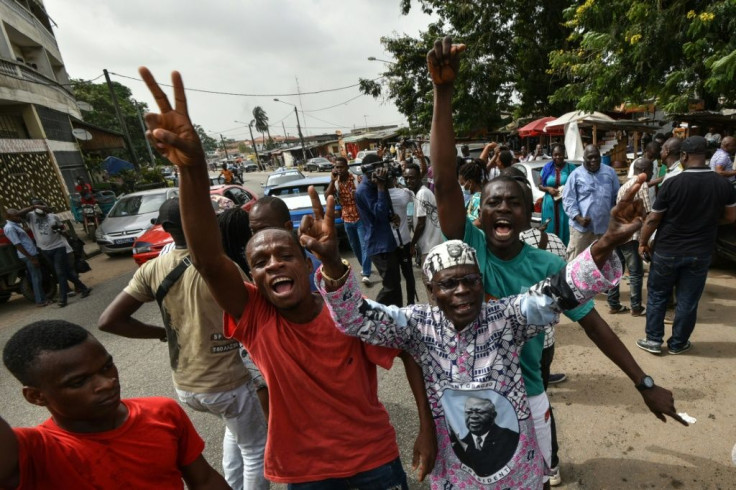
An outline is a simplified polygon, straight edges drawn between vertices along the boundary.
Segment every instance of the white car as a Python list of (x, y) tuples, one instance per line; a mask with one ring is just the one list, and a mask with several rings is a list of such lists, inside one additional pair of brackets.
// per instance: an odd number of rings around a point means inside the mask
[(377, 155), (377, 151), (369, 150), (363, 150), (358, 152), (355, 159), (353, 163), (357, 164), (361, 163), (364, 158), (369, 154), (372, 154)]

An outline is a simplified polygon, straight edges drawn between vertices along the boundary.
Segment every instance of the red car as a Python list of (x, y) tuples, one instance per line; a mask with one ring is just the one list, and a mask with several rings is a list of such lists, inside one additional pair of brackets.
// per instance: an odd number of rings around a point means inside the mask
[[(157, 257), (165, 246), (173, 242), (171, 235), (164, 230), (161, 225), (155, 224), (136, 240), (133, 246), (133, 257), (137, 265), (140, 266), (147, 261)], [(239, 185), (215, 185), (210, 188), (210, 193), (213, 200), (213, 206), (217, 214), (234, 205), (232, 204), (227, 205), (226, 203), (232, 203), (239, 206), (246, 211), (250, 210), (258, 198), (256, 194)], [(217, 200), (217, 196), (227, 198), (224, 200)]]

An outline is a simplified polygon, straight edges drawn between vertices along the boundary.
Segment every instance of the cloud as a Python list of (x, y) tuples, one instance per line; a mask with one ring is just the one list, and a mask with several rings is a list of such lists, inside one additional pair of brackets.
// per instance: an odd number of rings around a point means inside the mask
[[(289, 93), (297, 91), (297, 79), (302, 92), (356, 84), (359, 78), (375, 78), (383, 70), (380, 63), (367, 61), (368, 55), (386, 59), (389, 55), (382, 49), (379, 38), (397, 32), (415, 35), (432, 20), (415, 8), (406, 18), (400, 15), (399, 0), (351, 0), (340, 2), (321, 0), (213, 0), (206, 2), (175, 0), (131, 0), (111, 2), (80, 0), (71, 3), (60, 0), (45, 0), (46, 9), (58, 25), (55, 31), (64, 62), (71, 78), (96, 78), (106, 68), (115, 73), (137, 77), (137, 66), (147, 65), (161, 82), (168, 82), (168, 73), (174, 69), (181, 71), (186, 87), (241, 93)], [(188, 92), (191, 117), (208, 131), (226, 131), (227, 137), (244, 138), (248, 132), (233, 120), (250, 120), (253, 107), (262, 105), (274, 126), (271, 133), (282, 134), (280, 118), (291, 135), (296, 133), (293, 111), (269, 97), (243, 98)], [(346, 105), (318, 113), (307, 113), (303, 123), (310, 135), (358, 126), (406, 122), (392, 104), (384, 104), (369, 97), (360, 97)], [(357, 96), (360, 92), (355, 88), (329, 94), (301, 96), (301, 106), (305, 111), (331, 106)], [(112, 76), (116, 80), (130, 87), (135, 98), (155, 106), (143, 83)], [(300, 105), (299, 97), (281, 97), (285, 101)]]

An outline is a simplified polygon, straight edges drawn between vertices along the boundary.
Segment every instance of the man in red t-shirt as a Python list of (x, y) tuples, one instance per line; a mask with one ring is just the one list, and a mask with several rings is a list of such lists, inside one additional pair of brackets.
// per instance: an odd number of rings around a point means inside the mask
[(229, 489), (227, 483), (207, 462), (202, 455), (204, 444), (185, 413), (173, 400), (166, 398), (144, 398), (121, 400), (117, 369), (110, 354), (89, 332), (80, 326), (59, 320), (33, 322), (11, 336), (3, 351), (3, 360), (6, 366), (23, 385), (23, 395), (31, 404), (47, 407), (52, 417), (38, 427), (13, 429), (0, 416), (0, 488), (77, 490), (107, 488), (131, 488), (182, 489), (182, 478), (190, 489)]
[[(399, 350), (365, 346), (359, 341), (331, 331), (336, 329), (321, 296), (311, 294), (309, 280), (312, 264), (291, 231), (269, 228), (255, 234), (247, 245), (246, 254), (255, 286), (244, 283), (237, 267), (224, 253), (214, 211), (209, 204), (209, 180), (204, 152), (187, 113), (185, 95), (180, 75), (176, 71), (173, 76), (176, 106), (174, 110), (148, 70), (142, 67), (140, 72), (158, 103), (162, 114), (147, 114), (148, 136), (163, 155), (180, 168), (180, 203), (184, 229), (192, 262), (207, 283), (213, 296), (225, 313), (225, 334), (242, 342), (265, 377), (268, 385), (270, 410), (265, 460), (265, 477), (296, 489), (315, 484), (332, 488), (407, 488), (406, 477), (400, 461), (395, 433), (385, 409), (378, 399), (376, 365), (388, 368)], [(434, 424), (424, 390), (421, 370), (415, 362), (406, 363), (407, 375), (420, 409), (420, 434), (415, 449), (415, 467), (420, 466), (420, 479), (433, 468), (436, 451)]]

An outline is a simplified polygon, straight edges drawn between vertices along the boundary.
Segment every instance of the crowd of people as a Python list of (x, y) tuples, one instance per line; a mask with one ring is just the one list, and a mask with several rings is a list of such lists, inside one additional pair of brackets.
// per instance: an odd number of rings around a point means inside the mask
[[(543, 228), (532, 227), (533, 195), (528, 179), (512, 166), (516, 155), (499, 145), (486, 145), (479, 159), (457, 155), (451, 112), (455, 77), (465, 47), (445, 38), (426, 57), (435, 92), (430, 144), (431, 166), (420, 152), (396, 166), (382, 164), (380, 155), (367, 155), (362, 165), (376, 164), (359, 182), (339, 156), (323, 204), (314, 189), (309, 190), (314, 213), (304, 218), (296, 235), (286, 205), (276, 197), (261, 198), (249, 213), (234, 207), (217, 216), (210, 204), (208, 169), (202, 147), (190, 120), (181, 75), (173, 72), (174, 107), (146, 68), (140, 70), (161, 112), (145, 116), (150, 141), (179, 169), (180, 197), (163, 203), (158, 220), (176, 243), (169, 252), (143, 265), (99, 318), (99, 329), (134, 339), (156, 339), (167, 343), (174, 386), (182, 405), (219, 417), (224, 427), (222, 477), (202, 456), (203, 444), (182, 408), (166, 398), (121, 399), (117, 368), (104, 347), (83, 327), (50, 319), (20, 329), (4, 347), (3, 362), (22, 384), (25, 400), (48, 408), (52, 418), (36, 428), (13, 429), (0, 417), (0, 446), (9, 449), (0, 464), (0, 487), (49, 488), (64, 480), (66, 488), (146, 487), (151, 486), (202, 488), (258, 489), (277, 481), (293, 489), (408, 488), (393, 426), (377, 393), (377, 366), (389, 369), (400, 356), (420, 421), (411, 461), (419, 480), (429, 477), (432, 488), (541, 488), (561, 484), (557, 433), (546, 389), (565, 374), (552, 375), (556, 326), (562, 314), (581, 325), (591, 341), (627, 375), (651, 412), (664, 422), (667, 416), (687, 426), (676, 410), (673, 395), (645, 373), (593, 305), (594, 295), (607, 292), (609, 313), (646, 316), (645, 336), (636, 346), (660, 354), (668, 300), (677, 301), (668, 353), (679, 354), (688, 351), (718, 222), (736, 220), (732, 137), (721, 138), (719, 153), (706, 166), (707, 139), (697, 136), (652, 142), (622, 185), (595, 145), (586, 146), (582, 167), (566, 162), (564, 146), (553, 146), (551, 161), (542, 168)], [(337, 203), (360, 274), (340, 254), (335, 222)], [(144, 323), (133, 316), (145, 302), (159, 305), (163, 326)], [(619, 284), (624, 264), (629, 276), (631, 308), (621, 305)], [(374, 266), (381, 281), (374, 300), (367, 298)], [(644, 262), (649, 263), (646, 307), (642, 298)], [(18, 250), (29, 263), (34, 255), (20, 237)], [(414, 260), (421, 265), (422, 285), (414, 281)], [(426, 287), (429, 304), (420, 304), (417, 288)], [(12, 212), (11, 225), (32, 210)], [(539, 158), (539, 147), (519, 159)]]

